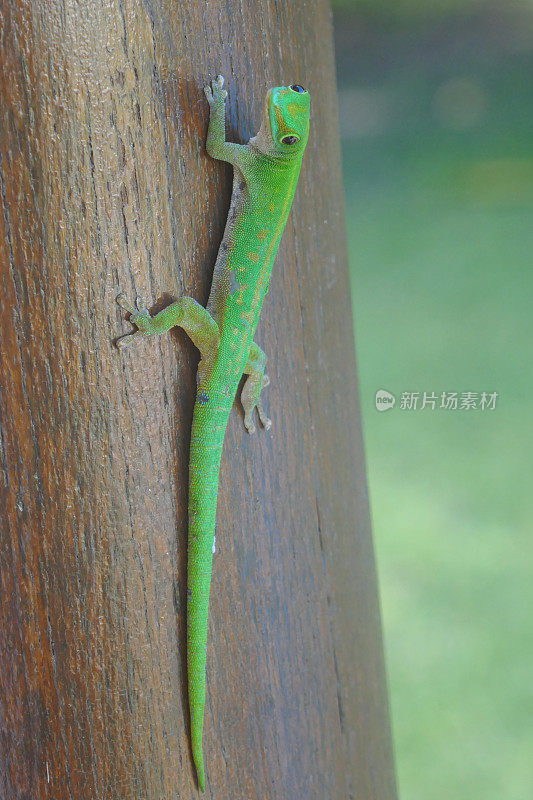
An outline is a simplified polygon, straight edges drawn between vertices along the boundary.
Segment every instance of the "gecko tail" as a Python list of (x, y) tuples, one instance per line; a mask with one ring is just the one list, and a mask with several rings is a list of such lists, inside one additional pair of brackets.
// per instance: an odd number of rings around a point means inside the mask
[(203, 755), (203, 751), (201, 742), (196, 747), (193, 742), (193, 758), (196, 770), (197, 777), (199, 790), (204, 793), (205, 789), (205, 776)]
[(187, 663), (192, 753), (200, 791), (205, 791), (204, 759), (202, 743), (206, 694), (206, 661), (209, 601), (215, 531), (219, 471), (225, 429), (231, 408), (231, 398), (217, 397), (214, 390), (203, 391), (200, 401), (196, 403), (193, 419), (190, 454), (188, 571), (187, 582)]
[(198, 531), (198, 522), (204, 515), (199, 513), (196, 520), (192, 525), (189, 548), (189, 576), (187, 612), (188, 618), (188, 640), (187, 644), (188, 682), (192, 753), (200, 791), (205, 791), (205, 778), (203, 748), (202, 744), (206, 693), (206, 663), (208, 612), (212, 557), (212, 542), (215, 535), (208, 530)]
[[(190, 707), (191, 721), (191, 730), (192, 750), (193, 760), (196, 772), (199, 791), (205, 792), (205, 774), (202, 738), (203, 740), (203, 707), (199, 710), (194, 702)], [(205, 696), (205, 687), (204, 689), (204, 698)]]
[(207, 610), (209, 587), (208, 582), (197, 593), (197, 588), (191, 592), (192, 596), (189, 603), (188, 679), (192, 753), (200, 791), (205, 791), (205, 775), (203, 749), (203, 731), (206, 689), (206, 678), (205, 674), (206, 664)]
[(189, 663), (189, 682), (190, 704), (191, 738), (193, 760), (196, 772), (199, 790), (205, 792), (205, 775), (203, 749), (202, 741), (203, 737), (203, 728), (205, 697), (205, 660), (203, 666), (198, 667), (196, 664), (190, 663), (195, 659), (191, 659)]

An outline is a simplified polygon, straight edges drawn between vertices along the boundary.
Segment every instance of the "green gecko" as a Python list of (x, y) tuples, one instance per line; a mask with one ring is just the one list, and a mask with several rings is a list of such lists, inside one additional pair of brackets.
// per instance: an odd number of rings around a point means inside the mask
[(253, 340), (281, 237), (293, 199), (309, 131), (310, 94), (300, 85), (276, 87), (267, 93), (259, 132), (245, 145), (225, 142), (225, 98), (224, 79), (219, 76), (203, 89), (211, 108), (206, 148), (211, 157), (231, 163), (234, 169), (232, 198), (224, 234), (215, 265), (211, 290), (206, 309), (189, 297), (183, 297), (152, 317), (141, 298), (137, 298), (135, 307), (120, 293), (117, 303), (127, 311), (137, 330), (119, 339), (116, 346), (122, 348), (142, 338), (160, 335), (176, 325), (184, 329), (200, 352), (190, 449), (187, 614), (187, 661), (192, 750), (200, 791), (206, 789), (202, 744), (206, 684), (206, 653), (208, 614), (220, 463), (226, 427), (240, 380), (246, 376), (241, 395), (246, 431), (255, 432), (253, 415), (255, 409), (263, 428), (269, 429), (272, 423), (265, 414), (260, 399), (261, 391), (269, 382), (265, 369), (267, 357)]

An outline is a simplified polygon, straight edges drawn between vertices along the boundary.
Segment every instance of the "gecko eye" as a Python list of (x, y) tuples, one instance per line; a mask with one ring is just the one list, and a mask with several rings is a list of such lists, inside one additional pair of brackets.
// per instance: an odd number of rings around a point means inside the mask
[(296, 84), (290, 86), (290, 89), (295, 92), (300, 94), (306, 92), (305, 88), (303, 86)]
[(281, 139), (281, 143), (285, 145), (292, 145), (298, 142), (299, 141), (298, 137), (290, 135), (286, 136), (285, 136)]

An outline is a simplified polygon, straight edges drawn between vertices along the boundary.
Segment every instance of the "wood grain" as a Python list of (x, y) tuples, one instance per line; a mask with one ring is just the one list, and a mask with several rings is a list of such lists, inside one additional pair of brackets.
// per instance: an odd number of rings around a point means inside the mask
[(325, 1), (224, 0), (184, 3), (164, 0), (4, 0), (0, 9), (0, 336), (0, 796), (9, 800), (181, 800), (197, 797), (188, 741), (185, 662), (186, 508), (188, 447), (198, 354), (180, 331), (119, 354), (112, 342), (129, 328), (114, 300), (119, 291), (146, 296), (156, 309), (185, 292), (205, 303), (229, 202), (232, 170), (209, 159), (203, 149), (209, 110), (201, 86), (219, 72), (227, 76), (229, 135), (242, 142), (255, 133), (266, 88), (281, 82), (302, 82), (312, 93), (312, 131), (294, 207), (283, 239), (257, 338), (268, 354), (271, 383), (264, 400), (274, 424), (272, 432), (246, 436), (238, 409), (230, 420), (223, 459), (210, 619), (205, 747), (209, 798), (243, 800), (394, 800), (395, 794), (376, 586), (358, 405), (345, 242), (330, 13)]

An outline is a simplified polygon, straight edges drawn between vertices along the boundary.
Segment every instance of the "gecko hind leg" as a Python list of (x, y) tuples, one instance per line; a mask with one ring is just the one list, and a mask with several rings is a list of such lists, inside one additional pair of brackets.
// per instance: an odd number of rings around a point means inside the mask
[(130, 314), (130, 321), (136, 326), (137, 330), (118, 339), (117, 346), (121, 349), (130, 345), (140, 338), (146, 338), (161, 335), (175, 326), (183, 328), (200, 352), (203, 359), (212, 359), (218, 347), (220, 336), (218, 325), (206, 309), (190, 297), (184, 297), (169, 306), (153, 316), (149, 312), (142, 297), (137, 297), (135, 307), (128, 300), (122, 292), (117, 298), (118, 305)]
[(266, 415), (261, 404), (260, 397), (262, 389), (269, 385), (270, 380), (265, 373), (267, 358), (266, 354), (254, 343), (252, 343), (249, 354), (248, 361), (244, 370), (244, 374), (248, 376), (241, 393), (241, 401), (244, 411), (244, 424), (248, 433), (253, 434), (256, 429), (252, 419), (254, 409), (257, 409), (259, 419), (262, 425), (266, 430), (270, 429), (272, 424), (270, 419)]

